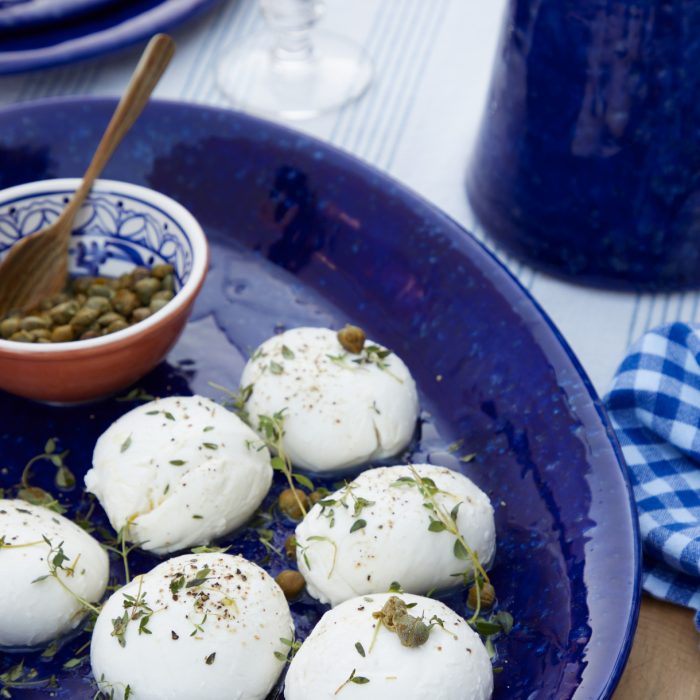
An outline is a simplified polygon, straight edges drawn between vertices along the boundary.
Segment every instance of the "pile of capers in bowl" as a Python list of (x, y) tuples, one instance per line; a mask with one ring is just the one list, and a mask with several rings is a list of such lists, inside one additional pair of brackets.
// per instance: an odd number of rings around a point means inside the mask
[(122, 330), (147, 318), (167, 304), (174, 297), (176, 284), (172, 265), (159, 264), (150, 268), (139, 266), (117, 278), (78, 276), (70, 278), (64, 291), (44, 300), (36, 307), (28, 312), (12, 311), (0, 321), (0, 337), (6, 340), (30, 343), (57, 343), (95, 338)]

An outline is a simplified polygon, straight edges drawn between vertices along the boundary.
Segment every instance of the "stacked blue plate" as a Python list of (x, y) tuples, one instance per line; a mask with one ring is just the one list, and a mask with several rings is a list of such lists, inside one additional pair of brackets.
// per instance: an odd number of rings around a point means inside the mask
[(0, 0), (0, 74), (16, 73), (55, 66), (99, 55), (134, 44), (160, 31), (166, 30), (215, 4), (219, 0), (134, 0), (127, 3), (116, 0)]

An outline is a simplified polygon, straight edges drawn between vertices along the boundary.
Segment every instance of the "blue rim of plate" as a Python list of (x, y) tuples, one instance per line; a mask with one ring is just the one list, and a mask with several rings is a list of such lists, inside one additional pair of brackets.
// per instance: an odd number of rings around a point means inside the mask
[[(130, 46), (158, 32), (166, 30), (212, 7), (222, 0), (162, 0), (158, 3), (138, 1), (135, 8), (120, 9), (118, 15), (110, 7), (104, 11), (104, 17), (92, 22), (84, 22), (80, 17), (68, 25), (28, 35), (27, 42), (36, 37), (37, 45), (30, 48), (17, 50), (3, 50), (0, 40), (0, 76), (53, 67), (101, 55)], [(11, 41), (15, 36), (14, 31), (10, 36)]]
[(107, 5), (114, 3), (118, 0), (20, 0), (5, 7), (0, 7), (0, 29), (4, 30), (11, 29), (18, 29), (60, 21), (85, 13), (97, 11)]
[[(574, 413), (590, 430), (596, 422), (598, 430), (591, 440), (596, 446), (611, 451), (606, 457), (609, 466), (614, 462), (625, 499), (616, 505), (627, 506), (632, 540), (630, 550), (631, 577), (626, 587), (629, 597), (629, 616), (620, 636), (621, 640), (615, 647), (608, 650), (614, 658), (609, 667), (599, 670), (587, 683), (595, 687), (595, 693), (584, 696), (602, 700), (610, 698), (621, 678), (628, 659), (637, 625), (641, 600), (641, 569), (642, 549), (635, 501), (623, 455), (601, 400), (581, 364), (562, 334), (541, 306), (494, 253), (445, 212), (409, 187), (351, 154), (321, 140), (280, 124), (229, 109), (188, 103), (181, 101), (160, 99), (151, 101), (159, 110), (184, 109), (223, 117), (227, 114), (264, 130), (274, 130), (293, 139), (302, 140), (327, 152), (334, 160), (337, 167), (346, 169), (355, 174), (372, 175), (374, 180), (422, 206), (451, 228), (459, 229), (464, 235), (459, 247), (472, 249), (471, 255), (482, 256), (485, 269), (490, 266), (489, 279), (501, 295), (513, 305), (517, 304), (519, 314), (551, 365), (552, 371), (561, 379), (578, 381), (583, 392), (569, 391)], [(116, 101), (108, 98), (58, 97), (6, 106), (0, 110), (0, 119), (32, 110), (86, 104), (114, 108)], [(573, 698), (583, 697), (575, 692)]]

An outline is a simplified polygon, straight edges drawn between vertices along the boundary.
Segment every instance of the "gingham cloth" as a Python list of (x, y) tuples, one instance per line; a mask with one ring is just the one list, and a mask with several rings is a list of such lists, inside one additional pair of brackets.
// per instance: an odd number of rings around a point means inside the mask
[(653, 596), (698, 610), (694, 622), (700, 632), (700, 326), (675, 323), (649, 331), (634, 344), (618, 370), (605, 402), (627, 463), (637, 505), (644, 550), (643, 588)]

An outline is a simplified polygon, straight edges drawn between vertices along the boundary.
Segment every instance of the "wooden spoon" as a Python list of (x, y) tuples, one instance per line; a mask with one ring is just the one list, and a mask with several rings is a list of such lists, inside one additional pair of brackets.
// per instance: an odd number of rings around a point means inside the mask
[(154, 89), (173, 56), (175, 45), (171, 37), (159, 33), (150, 40), (112, 117), (85, 173), (81, 184), (56, 221), (50, 225), (20, 240), (14, 244), (0, 265), (0, 318), (13, 309), (28, 310), (34, 307), (43, 299), (62, 290), (66, 282), (68, 267), (68, 250), (71, 232), (76, 215), (95, 181), (109, 160), (115, 149), (141, 113)]

